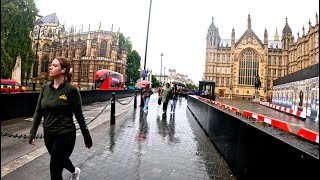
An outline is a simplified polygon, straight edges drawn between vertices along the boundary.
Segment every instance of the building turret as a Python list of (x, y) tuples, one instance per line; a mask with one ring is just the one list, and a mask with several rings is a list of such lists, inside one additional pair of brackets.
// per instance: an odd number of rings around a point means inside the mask
[(235, 43), (235, 33), (234, 28), (233, 26), (231, 37), (231, 44), (234, 45)]
[(316, 11), (316, 24), (318, 24), (318, 15)]
[(305, 29), (303, 25), (302, 32), (303, 33), (302, 36), (305, 36)]
[(265, 27), (264, 36), (264, 45), (268, 46), (268, 35), (267, 30)]
[(207, 35), (206, 40), (207, 38), (207, 47), (214, 47), (214, 48), (218, 47), (220, 40), (221, 40), (218, 29), (214, 24), (214, 19), (212, 16), (212, 22), (208, 29)]
[(282, 49), (284, 50), (288, 50), (290, 45), (293, 40), (292, 35), (292, 31), (288, 24), (288, 19), (286, 16), (286, 23), (283, 29), (282, 34)]

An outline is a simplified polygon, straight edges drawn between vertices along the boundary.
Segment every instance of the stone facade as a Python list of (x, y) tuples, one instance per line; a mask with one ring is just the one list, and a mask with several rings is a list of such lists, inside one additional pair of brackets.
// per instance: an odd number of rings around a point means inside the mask
[[(38, 83), (43, 83), (49, 81), (49, 65), (56, 56), (64, 56), (69, 60), (73, 69), (73, 73), (72, 82), (82, 87), (82, 89), (90, 89), (94, 87), (94, 73), (100, 69), (109, 69), (121, 73), (126, 79), (127, 47), (119, 48), (119, 32), (100, 30), (90, 31), (90, 24), (87, 32), (83, 32), (83, 27), (77, 32), (76, 28), (72, 26), (69, 30), (65, 30), (65, 27), (59, 23), (55, 13), (41, 18), (41, 20), (30, 35), (33, 41), (33, 49), (36, 51), (38, 41), (39, 43), (37, 54), (39, 60), (37, 64), (37, 79)], [(40, 37), (38, 37), (39, 31), (40, 26)], [(32, 76), (30, 73), (30, 79)]]
[(215, 93), (219, 97), (226, 97), (252, 98), (254, 91), (254, 76), (258, 74), (260, 76), (261, 84), (260, 93), (262, 98), (270, 100), (272, 95), (273, 80), (286, 75), (297, 71), (314, 64), (319, 63), (319, 29), (318, 16), (316, 13), (316, 22), (313, 27), (310, 21), (307, 33), (303, 27), (302, 36), (298, 34), (296, 42), (289, 26), (287, 17), (280, 41), (277, 29), (273, 40), (268, 40), (268, 33), (265, 28), (263, 41), (258, 38), (251, 28), (251, 18), (249, 14), (247, 24), (247, 29), (240, 39), (235, 40), (235, 31), (233, 28), (231, 34), (231, 39), (221, 39), (218, 27), (215, 26), (213, 18), (208, 30), (207, 36), (205, 68), (203, 75), (203, 80), (213, 80), (216, 84)]

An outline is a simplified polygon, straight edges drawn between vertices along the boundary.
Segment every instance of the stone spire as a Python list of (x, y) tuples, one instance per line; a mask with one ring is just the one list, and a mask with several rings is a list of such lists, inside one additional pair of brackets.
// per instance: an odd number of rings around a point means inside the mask
[(277, 31), (277, 27), (276, 26), (276, 31), (274, 36), (274, 40), (277, 41), (279, 41), (279, 36)]
[(251, 18), (249, 13), (248, 18), (247, 22), (248, 20), (247, 24), (249, 25), (247, 25), (249, 30), (250, 28), (251, 30)]

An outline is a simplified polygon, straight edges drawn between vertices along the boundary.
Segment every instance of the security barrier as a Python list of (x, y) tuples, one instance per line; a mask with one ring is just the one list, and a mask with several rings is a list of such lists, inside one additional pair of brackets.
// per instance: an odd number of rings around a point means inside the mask
[[(29, 116), (33, 115), (36, 107), (39, 94), (39, 92), (27, 92), (25, 93), (1, 93), (0, 114), (0, 120), (2, 121), (22, 117)], [(112, 96), (112, 92), (116, 92), (117, 98), (131, 97), (130, 96), (134, 95), (134, 90), (121, 90), (117, 91), (105, 90), (91, 90), (89, 91), (80, 91), (81, 96), (83, 105), (92, 104), (90, 103), (105, 101), (109, 100)]]
[(209, 103), (204, 98), (193, 96), (188, 96), (188, 108), (192, 114), (215, 145), (237, 178), (238, 179), (316, 179), (320, 178), (317, 170), (319, 159), (319, 148), (318, 144), (311, 143), (306, 138), (299, 138), (295, 133), (286, 133), (274, 126), (282, 127), (279, 121), (272, 122), (272, 118), (263, 118), (252, 112), (245, 111), (239, 115), (227, 110), (224, 106), (218, 103)]

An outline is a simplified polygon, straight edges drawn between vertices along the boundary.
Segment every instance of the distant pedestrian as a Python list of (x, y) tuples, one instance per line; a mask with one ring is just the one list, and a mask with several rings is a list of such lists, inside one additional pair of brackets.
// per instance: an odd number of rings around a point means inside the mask
[(174, 85), (174, 87), (171, 92), (170, 95), (171, 93), (171, 99), (170, 97), (171, 101), (171, 112), (169, 113), (173, 114), (175, 113), (176, 105), (178, 99), (179, 93), (178, 88), (177, 90), (177, 85)]
[(70, 65), (67, 59), (63, 57), (56, 57), (52, 62), (49, 68), (49, 74), (52, 79), (52, 82), (43, 85), (38, 100), (38, 102), (33, 119), (33, 124), (30, 133), (29, 143), (35, 146), (35, 136), (42, 117), (44, 117), (43, 125), (44, 133), (44, 139), (45, 145), (51, 157), (50, 162), (50, 172), (51, 180), (63, 180), (62, 176), (63, 168), (65, 168), (72, 173), (70, 179), (79, 180), (80, 170), (79, 168), (73, 165), (69, 158), (73, 151), (76, 139), (76, 127), (73, 120), (73, 114), (74, 114), (79, 125), (84, 138), (85, 145), (89, 150), (92, 146), (92, 140), (88, 129), (86, 125), (82, 110), (82, 102), (80, 94), (77, 88), (70, 83), (72, 75)]
[(153, 93), (152, 89), (151, 89), (149, 84), (148, 83), (144, 89), (143, 89), (142, 93), (144, 101), (144, 112), (147, 112), (148, 110), (148, 105), (150, 98), (150, 97)]
[(163, 113), (165, 114), (167, 110), (167, 106), (169, 101), (170, 95), (172, 88), (171, 88), (169, 83), (166, 83), (166, 85), (163, 89), (162, 91), (162, 95), (161, 99), (162, 97), (163, 107)]

